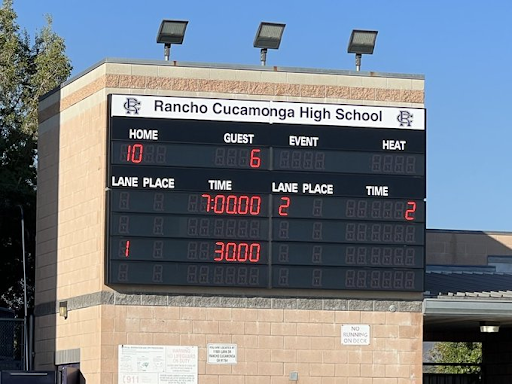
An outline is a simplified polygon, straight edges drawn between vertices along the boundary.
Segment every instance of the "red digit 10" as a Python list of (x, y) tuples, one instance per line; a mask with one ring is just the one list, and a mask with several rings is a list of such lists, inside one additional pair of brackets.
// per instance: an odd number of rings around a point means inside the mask
[(288, 216), (288, 209), (290, 205), (290, 198), (288, 197), (281, 197), (281, 202), (279, 206), (278, 211), (279, 216)]
[(259, 168), (261, 165), (261, 161), (260, 154), (261, 150), (259, 149), (252, 149), (250, 155), (250, 167), (253, 168)]
[(136, 144), (132, 145), (128, 145), (127, 152), (126, 161), (134, 163), (139, 163), (142, 161), (143, 155), (143, 145), (141, 144)]
[(261, 247), (259, 243), (238, 243), (230, 242), (226, 243), (220, 241), (215, 243), (216, 247), (215, 252), (216, 256), (213, 261), (241, 262), (249, 261), (251, 263), (257, 263), (260, 259), (260, 255)]
[(415, 219), (415, 214), (417, 205), (416, 202), (412, 201), (408, 201), (410, 202), (407, 202), (407, 208), (404, 215), (406, 220), (411, 221)]

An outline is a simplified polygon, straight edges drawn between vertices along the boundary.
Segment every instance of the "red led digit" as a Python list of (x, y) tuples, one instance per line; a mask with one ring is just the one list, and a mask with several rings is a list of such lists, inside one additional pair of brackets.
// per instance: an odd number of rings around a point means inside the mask
[(278, 212), (280, 216), (288, 216), (288, 208), (290, 205), (290, 198), (288, 197), (281, 197), (281, 203), (279, 206)]
[(253, 263), (258, 262), (260, 258), (260, 251), (261, 247), (259, 243), (252, 243), (250, 246), (249, 257), (249, 261)]
[(139, 163), (142, 161), (143, 157), (143, 145), (141, 144), (136, 144), (132, 145), (128, 145), (127, 153), (127, 157), (126, 160), (133, 163)]
[(134, 144), (133, 147), (132, 162), (135, 163), (139, 163), (142, 161), (143, 149), (143, 145), (141, 144)]
[(206, 212), (209, 212), (210, 210), (210, 206), (211, 196), (208, 194), (202, 194), (201, 196), (205, 198), (206, 198)]
[(260, 154), (261, 150), (259, 149), (253, 149), (251, 150), (250, 159), (250, 167), (253, 168), (259, 168), (261, 165), (261, 161)]
[(237, 247), (235, 243), (229, 242), (231, 243), (227, 243), (226, 248), (226, 252), (225, 257), (226, 261), (236, 261), (237, 259), (236, 250), (237, 252)]
[(247, 214), (249, 211), (249, 197), (247, 196), (240, 196), (238, 200), (239, 201), (238, 206), (238, 213), (241, 214)]
[(217, 249), (215, 249), (215, 254), (219, 255), (213, 259), (215, 260), (213, 261), (222, 261), (224, 257), (224, 251), (225, 245), (224, 247), (224, 242), (216, 242), (215, 245), (221, 247)]
[(246, 243), (240, 243), (238, 246), (238, 251), (237, 260), (240, 262), (245, 262), (248, 258), (248, 244)]
[(406, 203), (408, 208), (405, 212), (405, 219), (409, 221), (411, 221), (415, 219), (415, 214), (417, 205), (416, 202), (412, 201), (410, 201)]
[(259, 196), (252, 196), (250, 200), (251, 207), (250, 208), (250, 214), (253, 215), (257, 215), (260, 213), (261, 203), (261, 197)]
[(225, 207), (225, 200), (226, 200), (225, 196), (221, 195), (217, 195), (216, 197), (215, 195), (214, 208), (214, 213), (219, 214), (220, 214), (224, 213)]
[(230, 194), (227, 198), (225, 211), (229, 214), (236, 214), (237, 212), (237, 196), (231, 195)]
[(125, 257), (129, 257), (130, 249), (130, 242), (131, 241), (127, 240), (125, 246)]

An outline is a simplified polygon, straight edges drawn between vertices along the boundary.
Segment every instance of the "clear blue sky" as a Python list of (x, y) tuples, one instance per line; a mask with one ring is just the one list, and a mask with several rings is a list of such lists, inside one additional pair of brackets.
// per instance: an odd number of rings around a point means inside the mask
[(184, 44), (172, 47), (171, 58), (178, 61), (259, 65), (259, 51), (251, 46), (259, 21), (283, 22), (287, 24), (280, 49), (268, 53), (268, 65), (314, 68), (354, 69), (354, 56), (345, 53), (351, 29), (374, 29), (379, 31), (374, 56), (363, 56), (362, 71), (421, 74), (426, 78), (427, 136), (427, 192), (427, 228), (512, 231), (512, 12), (512, 1), (506, 0), (387, 0), (326, 1), (282, 0), (235, 1), (111, 0), (76, 1), (72, 0), (13, 0), (19, 25), (26, 28), (31, 37), (45, 25), (44, 14), (52, 15), (56, 32), (65, 39), (75, 75), (106, 57), (148, 59), (162, 59), (163, 47), (154, 42), (161, 19), (183, 19), (189, 22)]

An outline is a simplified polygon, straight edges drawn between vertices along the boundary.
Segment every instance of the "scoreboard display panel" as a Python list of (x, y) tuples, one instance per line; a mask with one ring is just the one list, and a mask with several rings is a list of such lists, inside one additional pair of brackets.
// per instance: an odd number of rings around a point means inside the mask
[(423, 292), (425, 239), (425, 113), (423, 109), (321, 104), (119, 95), (111, 95), (109, 101), (106, 275), (108, 284), (187, 286), (247, 288), (390, 291)]

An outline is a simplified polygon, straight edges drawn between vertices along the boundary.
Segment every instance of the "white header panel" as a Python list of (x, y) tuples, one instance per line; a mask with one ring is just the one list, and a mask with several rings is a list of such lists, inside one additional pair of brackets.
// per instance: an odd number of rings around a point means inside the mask
[(366, 106), (334, 104), (298, 103), (271, 101), (241, 100), (171, 97), (159, 96), (118, 95), (112, 95), (112, 101), (111, 112), (112, 116), (150, 118), (201, 120), (266, 123), (273, 124), (289, 124), (379, 128), (387, 128), (421, 130), (425, 130), (425, 110), (412, 108)]

